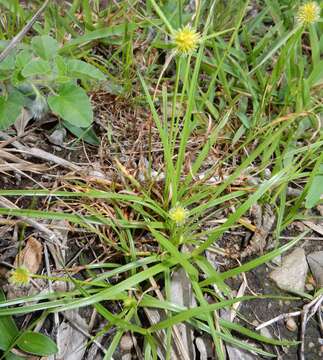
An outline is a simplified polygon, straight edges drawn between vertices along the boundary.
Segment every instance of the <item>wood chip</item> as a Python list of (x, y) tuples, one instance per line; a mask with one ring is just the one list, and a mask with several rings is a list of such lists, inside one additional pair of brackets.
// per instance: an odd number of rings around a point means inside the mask
[(309, 228), (319, 234), (323, 236), (323, 226), (318, 224), (316, 224), (310, 221), (303, 221), (304, 224)]

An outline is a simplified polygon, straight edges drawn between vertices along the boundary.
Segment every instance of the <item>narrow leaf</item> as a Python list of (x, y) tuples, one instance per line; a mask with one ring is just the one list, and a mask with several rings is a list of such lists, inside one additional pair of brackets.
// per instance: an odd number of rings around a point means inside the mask
[(314, 178), (306, 196), (306, 200), (305, 205), (308, 209), (313, 207), (319, 202), (321, 197), (323, 194), (323, 164), (321, 164), (317, 173), (314, 177)]

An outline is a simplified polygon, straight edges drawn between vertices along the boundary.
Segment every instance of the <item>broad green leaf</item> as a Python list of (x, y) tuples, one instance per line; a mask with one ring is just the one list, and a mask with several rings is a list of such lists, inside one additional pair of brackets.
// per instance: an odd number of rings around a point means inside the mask
[(15, 59), (16, 55), (15, 52), (13, 52), (9, 54), (4, 60), (0, 62), (0, 70), (2, 71), (6, 71), (13, 70), (15, 66)]
[(25, 101), (24, 96), (20, 92), (15, 90), (16, 91), (11, 92), (7, 97), (3, 96), (0, 97), (0, 130), (4, 130), (13, 124), (14, 124), (21, 111), (23, 105)]
[(63, 119), (75, 126), (80, 127), (86, 127), (90, 126), (93, 120), (93, 113), (90, 101), (85, 91), (81, 88), (76, 85), (72, 84), (66, 84), (61, 87), (59, 91), (58, 95), (48, 97), (48, 104), (51, 110), (58, 115)]
[(21, 73), (25, 77), (27, 77), (39, 75), (43, 75), (50, 74), (51, 70), (51, 67), (48, 61), (42, 59), (38, 59), (36, 60), (32, 60), (24, 66), (24, 67)]
[[(16, 325), (11, 316), (0, 316), (0, 349), (5, 351), (8, 350), (13, 343), (17, 336), (18, 336), (19, 332)], [(1, 288), (0, 290), (0, 301), (2, 302), (6, 300), (3, 292)]]
[(85, 142), (95, 146), (97, 146), (100, 144), (100, 140), (95, 133), (92, 127), (90, 127), (87, 129), (82, 128), (74, 126), (68, 122), (64, 121), (63, 123), (66, 128), (74, 135), (79, 139), (83, 139)]
[(320, 199), (323, 194), (323, 164), (321, 164), (319, 168), (319, 170), (315, 176), (306, 196), (306, 198), (305, 205), (308, 209), (313, 207), (318, 203)]
[(24, 49), (17, 54), (16, 59), (16, 64), (15, 62), (16, 67), (20, 69), (26, 66), (32, 59), (32, 54), (30, 50), (31, 49)]
[(37, 36), (33, 38), (31, 42), (34, 52), (43, 59), (45, 60), (49, 60), (56, 56), (59, 48), (59, 43), (53, 38), (47, 35), (43, 35), (41, 36)]
[(78, 78), (87, 77), (98, 80), (104, 80), (105, 78), (104, 74), (98, 69), (94, 66), (83, 61), (74, 59), (68, 59), (67, 62), (67, 72), (70, 76)]
[(22, 350), (28, 353), (41, 356), (46, 356), (58, 353), (58, 349), (55, 343), (48, 337), (42, 334), (29, 331), (25, 331), (19, 338), (17, 341), (17, 346)]

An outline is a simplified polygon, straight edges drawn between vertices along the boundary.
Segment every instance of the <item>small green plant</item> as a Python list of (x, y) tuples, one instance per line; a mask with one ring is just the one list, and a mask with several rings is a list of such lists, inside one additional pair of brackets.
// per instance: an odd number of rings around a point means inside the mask
[[(27, 330), (19, 331), (14, 321), (11, 316), (2, 316), (0, 319), (0, 349), (3, 353), (1, 357), (10, 360), (17, 360), (26, 358), (17, 355), (10, 351), (15, 347), (27, 353), (40, 356), (47, 356), (52, 355), (57, 353), (58, 351), (56, 344), (49, 338), (45, 335)], [(4, 294), (0, 288), (0, 301), (6, 301)]]
[[(10, 54), (5, 60), (0, 63), (0, 129), (5, 129), (14, 124), (23, 107), (29, 108), (34, 118), (39, 118), (49, 110), (63, 119), (67, 127), (88, 128), (93, 120), (93, 113), (90, 101), (84, 89), (78, 85), (78, 81), (94, 80), (98, 81), (106, 79), (104, 74), (94, 66), (83, 61), (69, 57), (60, 55), (60, 45), (55, 39), (48, 35), (34, 36), (29, 44), (24, 44)], [(3, 49), (6, 45), (6, 41), (0, 44)]]

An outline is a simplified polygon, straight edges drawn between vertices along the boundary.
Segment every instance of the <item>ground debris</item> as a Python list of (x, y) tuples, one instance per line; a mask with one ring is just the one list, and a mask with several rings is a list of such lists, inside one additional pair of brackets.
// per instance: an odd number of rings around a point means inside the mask
[(263, 210), (260, 205), (256, 204), (251, 208), (251, 215), (254, 219), (256, 229), (251, 239), (249, 244), (242, 252), (240, 256), (242, 258), (250, 256), (254, 254), (261, 253), (263, 252), (266, 246), (267, 242), (267, 238), (274, 224), (275, 220), (275, 216), (272, 210), (269, 205), (265, 206)]
[(86, 350), (87, 336), (83, 333), (88, 331), (88, 326), (84, 318), (82, 318), (76, 310), (72, 310), (65, 313), (67, 321), (65, 319), (59, 326), (57, 333), (57, 344), (59, 349), (59, 353), (55, 356), (56, 360), (82, 360), (84, 356)]

